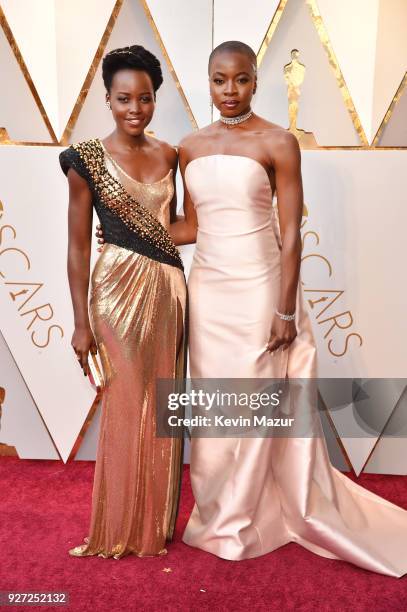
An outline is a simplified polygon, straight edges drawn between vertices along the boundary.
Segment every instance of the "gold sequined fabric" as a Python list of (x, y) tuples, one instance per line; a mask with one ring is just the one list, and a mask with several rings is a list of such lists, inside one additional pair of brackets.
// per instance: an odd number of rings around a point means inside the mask
[[(140, 556), (153, 556), (165, 553), (166, 540), (171, 539), (177, 511), (182, 463), (182, 440), (156, 437), (156, 378), (182, 379), (184, 375), (185, 343), (184, 325), (185, 321), (186, 287), (182, 270), (113, 244), (106, 244), (92, 272), (90, 303), (91, 324), (96, 338), (104, 376), (101, 424), (94, 478), (90, 531), (85, 543), (69, 551), (74, 556), (96, 555), (119, 558), (130, 553)], [(124, 174), (105, 153), (103, 160), (110, 174), (132, 200), (137, 199), (155, 220), (167, 228), (169, 221), (169, 204), (173, 194), (172, 173), (152, 184), (142, 184)]]
[(170, 221), (170, 210), (169, 206), (174, 193), (172, 177), (172, 168), (165, 177), (153, 183), (143, 183), (135, 180), (123, 171), (117, 163), (101, 144), (104, 150), (105, 160), (106, 167), (110, 175), (114, 177), (132, 197), (135, 200), (142, 202), (145, 208), (162, 224), (164, 228), (168, 229)]

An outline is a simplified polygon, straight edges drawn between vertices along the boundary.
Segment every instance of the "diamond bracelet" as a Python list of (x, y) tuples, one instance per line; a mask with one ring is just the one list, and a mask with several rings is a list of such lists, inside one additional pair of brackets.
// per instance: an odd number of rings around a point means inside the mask
[(292, 314), (283, 314), (276, 310), (276, 314), (283, 320), (288, 321), (293, 321), (295, 318), (295, 312)]

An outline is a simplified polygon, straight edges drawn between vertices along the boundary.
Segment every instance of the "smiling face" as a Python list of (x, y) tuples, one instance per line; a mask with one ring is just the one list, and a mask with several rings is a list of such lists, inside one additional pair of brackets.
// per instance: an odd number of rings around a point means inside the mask
[(256, 89), (256, 71), (251, 59), (244, 53), (236, 51), (223, 51), (215, 54), (210, 64), (209, 69), (210, 93), (214, 104), (224, 117), (231, 117), (241, 115), (249, 110), (251, 101)]
[(133, 69), (122, 69), (114, 74), (110, 91), (105, 98), (110, 101), (112, 113), (118, 129), (132, 136), (137, 136), (143, 133), (144, 130), (152, 119), (155, 107), (155, 98), (153, 86), (151, 79), (147, 72)]

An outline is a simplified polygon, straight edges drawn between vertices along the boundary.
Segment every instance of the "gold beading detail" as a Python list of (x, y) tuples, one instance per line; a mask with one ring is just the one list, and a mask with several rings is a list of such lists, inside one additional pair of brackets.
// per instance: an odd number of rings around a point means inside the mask
[(89, 174), (96, 191), (104, 206), (116, 214), (130, 229), (162, 251), (182, 264), (179, 253), (166, 229), (162, 225), (147, 208), (137, 201), (127, 192), (119, 181), (108, 172), (104, 158), (104, 148), (98, 139), (92, 139), (85, 142), (72, 145), (73, 150), (77, 151)]

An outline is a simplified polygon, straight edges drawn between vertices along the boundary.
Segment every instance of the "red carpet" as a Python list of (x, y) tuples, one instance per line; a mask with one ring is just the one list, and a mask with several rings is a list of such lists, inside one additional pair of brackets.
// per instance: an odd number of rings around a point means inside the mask
[[(181, 536), (193, 503), (187, 469), (184, 478), (182, 501), (175, 540), (164, 558), (142, 559), (127, 557), (120, 560), (96, 558), (71, 558), (66, 550), (81, 543), (88, 526), (93, 470), (93, 462), (75, 462), (65, 465), (61, 462), (21, 460), (10, 457), (0, 457), (1, 514), (0, 535), (1, 550), (0, 591), (68, 591), (70, 598), (70, 605), (59, 607), (17, 606), (14, 610), (55, 609), (79, 611), (188, 610), (211, 610), (215, 611), (262, 610), (330, 611), (335, 608), (342, 611), (384, 611), (401, 612), (407, 610), (407, 577), (396, 579), (371, 573), (342, 562), (321, 558), (293, 543), (261, 558), (238, 562), (225, 561), (181, 543)], [(407, 477), (364, 475), (357, 482), (407, 509)]]

